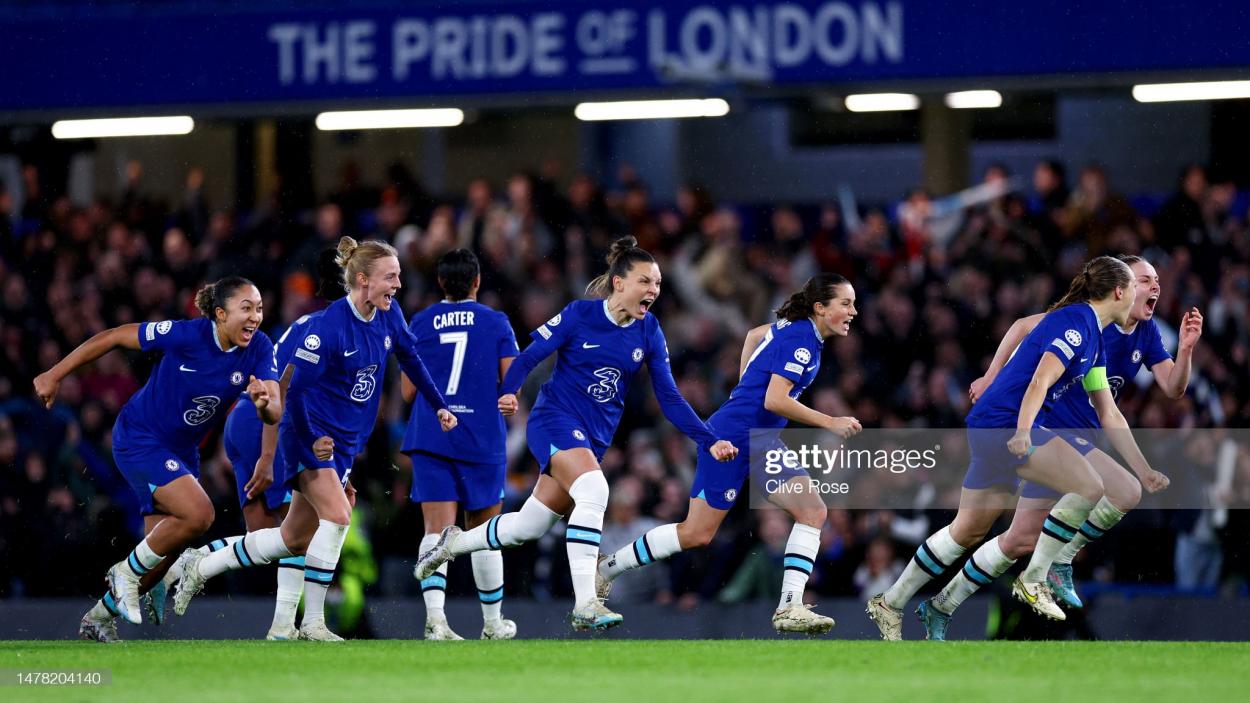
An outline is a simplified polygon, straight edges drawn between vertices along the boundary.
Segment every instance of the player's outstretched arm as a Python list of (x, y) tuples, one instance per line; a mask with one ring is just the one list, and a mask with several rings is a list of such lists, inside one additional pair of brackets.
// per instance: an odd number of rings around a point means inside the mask
[(668, 358), (654, 355), (648, 361), (649, 373), (657, 400), (665, 417), (700, 447), (709, 451), (720, 461), (727, 461), (737, 455), (737, 448), (725, 440), (719, 440), (681, 394), (673, 377)]
[(849, 438), (863, 429), (856, 417), (832, 417), (804, 405), (790, 395), (795, 382), (778, 374), (773, 374), (765, 393), (764, 404), (765, 409), (789, 420), (825, 429), (844, 439)]
[(969, 396), (974, 404), (986, 390), (1009, 360), (1017, 347), (1046, 315), (1040, 313), (1016, 320), (1002, 339), (986, 372), (983, 376), (973, 381), (969, 390)]
[(140, 325), (135, 322), (103, 331), (91, 337), (50, 369), (34, 379), (35, 392), (47, 408), (51, 408), (62, 380), (82, 366), (99, 358), (115, 348), (123, 348), (137, 350), (141, 348), (139, 338)]
[(1176, 359), (1161, 361), (1151, 367), (1156, 383), (1170, 399), (1179, 399), (1185, 395), (1192, 372), (1192, 360), (1194, 349), (1202, 334), (1203, 317), (1197, 308), (1193, 308), (1183, 316), (1180, 328), (1180, 339)]

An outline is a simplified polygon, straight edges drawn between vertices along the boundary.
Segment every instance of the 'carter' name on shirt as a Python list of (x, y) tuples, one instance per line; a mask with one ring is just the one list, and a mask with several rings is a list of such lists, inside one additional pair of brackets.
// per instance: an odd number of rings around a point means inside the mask
[(474, 311), (452, 311), (434, 316), (433, 321), (433, 326), (435, 330), (440, 330), (446, 327), (457, 326), (469, 326), (474, 324)]

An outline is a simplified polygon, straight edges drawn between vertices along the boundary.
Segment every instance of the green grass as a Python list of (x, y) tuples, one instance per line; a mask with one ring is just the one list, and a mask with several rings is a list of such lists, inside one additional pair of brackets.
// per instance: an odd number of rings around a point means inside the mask
[(475, 701), (602, 703), (621, 701), (640, 703), (720, 701), (959, 701), (1070, 703), (1084, 700), (1119, 703), (1167, 700), (1201, 703), (1242, 699), (1250, 683), (1250, 644), (1133, 642), (1002, 642), (900, 643), (825, 641), (589, 641), (441, 642), (359, 641), (341, 645), (244, 641), (135, 641), (110, 646), (78, 642), (0, 642), (0, 669), (110, 669), (111, 686), (49, 688), (0, 686), (2, 701), (159, 701), (166, 703), (225, 701), (297, 703), (346, 700), (463, 703)]

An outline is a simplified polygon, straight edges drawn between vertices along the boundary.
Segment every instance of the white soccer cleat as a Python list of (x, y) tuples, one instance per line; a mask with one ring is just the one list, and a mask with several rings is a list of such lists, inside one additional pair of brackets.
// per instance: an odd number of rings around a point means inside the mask
[(424, 630), (424, 639), (434, 641), (460, 641), (465, 639), (451, 629), (449, 625), (445, 619), (427, 620)]
[(514, 638), (517, 633), (517, 626), (514, 621), (507, 619), (502, 619), (485, 623), (481, 635), (481, 640), (509, 640)]
[(601, 601), (596, 598), (575, 608), (570, 615), (571, 624), (574, 629), (580, 631), (603, 631), (619, 625), (624, 621), (622, 616), (608, 609)]
[(414, 577), (419, 581), (429, 578), (442, 564), (452, 561), (455, 557), (451, 554), (450, 547), (453, 540), (460, 535), (462, 531), (459, 527), (452, 525), (443, 529), (437, 542), (432, 548), (420, 556), (414, 568)]
[(116, 619), (111, 617), (103, 620), (95, 620), (88, 614), (81, 619), (78, 635), (81, 640), (94, 641), (109, 644), (122, 642), (117, 632)]
[(142, 620), (139, 599), (139, 579), (130, 568), (125, 560), (111, 567), (107, 574), (107, 579), (109, 587), (121, 616), (133, 624), (141, 624)]
[(609, 555), (599, 554), (595, 575), (595, 581), (596, 595), (599, 600), (606, 602), (609, 596), (613, 581), (604, 576), (602, 570), (605, 563), (610, 557)]
[(868, 600), (866, 611), (871, 620), (877, 625), (883, 640), (892, 641), (899, 641), (903, 639), (901, 631), (903, 616), (903, 612), (895, 609), (884, 603), (884, 594), (879, 594)]
[(266, 635), (265, 639), (269, 641), (292, 641), (301, 639), (299, 630), (293, 626), (287, 628), (271, 627)]
[(186, 549), (180, 558), (183, 563), (183, 574), (176, 587), (174, 597), (174, 612), (180, 616), (184, 615), (191, 599), (203, 589), (206, 579), (201, 575), (198, 567), (205, 555), (195, 549)]
[(784, 632), (810, 634), (824, 634), (828, 632), (836, 625), (833, 618), (817, 614), (812, 610), (812, 606), (801, 603), (793, 603), (785, 608), (775, 612), (772, 619), (772, 624), (777, 632)]
[(308, 641), (333, 642), (341, 642), (346, 640), (329, 630), (324, 621), (311, 623), (304, 623), (298, 632), (298, 639)]
[(1027, 605), (1037, 614), (1052, 620), (1062, 621), (1066, 620), (1066, 616), (1062, 609), (1057, 605), (1050, 589), (1046, 582), (1032, 583), (1025, 582), (1018, 576), (1012, 583), (1011, 595), (1017, 600)]

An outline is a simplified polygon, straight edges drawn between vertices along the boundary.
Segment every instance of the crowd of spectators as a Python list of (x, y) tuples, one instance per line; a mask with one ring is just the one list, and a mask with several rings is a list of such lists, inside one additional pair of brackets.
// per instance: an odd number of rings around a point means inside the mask
[[(1197, 306), (1207, 318), (1188, 395), (1173, 402), (1147, 383), (1127, 384), (1120, 405), (1133, 427), (1246, 427), (1250, 420), (1250, 225), (1234, 185), (1189, 165), (1167, 200), (1126, 199), (1100, 167), (1088, 165), (1070, 183), (1062, 164), (1047, 161), (1027, 175), (992, 166), (983, 176), (991, 194), (957, 209), (916, 188), (895, 204), (845, 209), (845, 203), (725, 203), (696, 183), (658, 195), (628, 166), (604, 179), (581, 173), (565, 177), (554, 164), (495, 184), (479, 178), (448, 198), (432, 195), (400, 164), (369, 186), (354, 176), (317, 204), (282, 202), (248, 213), (205, 200), (203, 170), (190, 169), (182, 198), (164, 203), (147, 194), (141, 164), (130, 164), (122, 196), (75, 207), (30, 164), (23, 169), (23, 202), (0, 190), (0, 597), (95, 594), (101, 573), (135, 541), (140, 525), (129, 489), (112, 465), (110, 430), (120, 406), (142, 385), (155, 359), (115, 351), (63, 383), (58, 403), (48, 412), (34, 402), (31, 379), (96, 332), (122, 323), (193, 316), (196, 287), (228, 273), (256, 281), (267, 301), (264, 329), (276, 338), (287, 323), (324, 304), (314, 296), (316, 255), (344, 235), (385, 238), (399, 249), (403, 267), (402, 308), (410, 315), (440, 297), (431, 274), (438, 255), (459, 245), (475, 250), (483, 265), (481, 302), (507, 312), (522, 342), (603, 270), (602, 257), (613, 238), (630, 233), (658, 257), (666, 285), (654, 311), (664, 324), (680, 389), (704, 418), (726, 399), (736, 380), (743, 335), (816, 271), (843, 273), (856, 286), (860, 313), (848, 338), (829, 342), (820, 374), (805, 400), (827, 414), (856, 416), (866, 427), (960, 427), (968, 408), (967, 385), (983, 372), (1001, 336), (1015, 318), (1046, 309), (1091, 255), (1141, 253), (1157, 266), (1164, 291), (1155, 316), (1173, 350), (1181, 312)], [(1139, 512), (1081, 556), (1077, 576), (1108, 582), (1148, 582), (1202, 589), (1245, 589), (1248, 510)], [(650, 527), (684, 516), (694, 464), (693, 445), (662, 420), (647, 383), (635, 383), (627, 398), (627, 413), (603, 464), (613, 486), (602, 547), (612, 550)], [(702, 600), (732, 601), (776, 594), (787, 527), (783, 513), (737, 507), (711, 547), (621, 580), (616, 598), (694, 604)], [(382, 566), (380, 592), (416, 594), (409, 571), (421, 537), (420, 510), (408, 502), (408, 465), (396, 449), (406, 415), (392, 370), (380, 422), (352, 476), (361, 497), (362, 525)], [(922, 538), (949, 518), (940, 510), (876, 510), (831, 510), (811, 590), (823, 596), (863, 596), (889, 583)], [(508, 592), (543, 599), (569, 593), (562, 541), (555, 535), (507, 554)], [(202, 479), (218, 510), (212, 538), (241, 531), (231, 469), (214, 434), (203, 447)], [(537, 476), (518, 421), (511, 423), (508, 510), (520, 504)], [(1250, 507), (1250, 461), (1241, 461), (1236, 479), (1214, 498), (1230, 507)], [(1203, 493), (1212, 476), (1189, 468), (1160, 466), (1180, 488)], [(469, 593), (467, 569), (453, 569), (452, 593)], [(531, 400), (546, 372), (540, 367), (523, 391)]]

